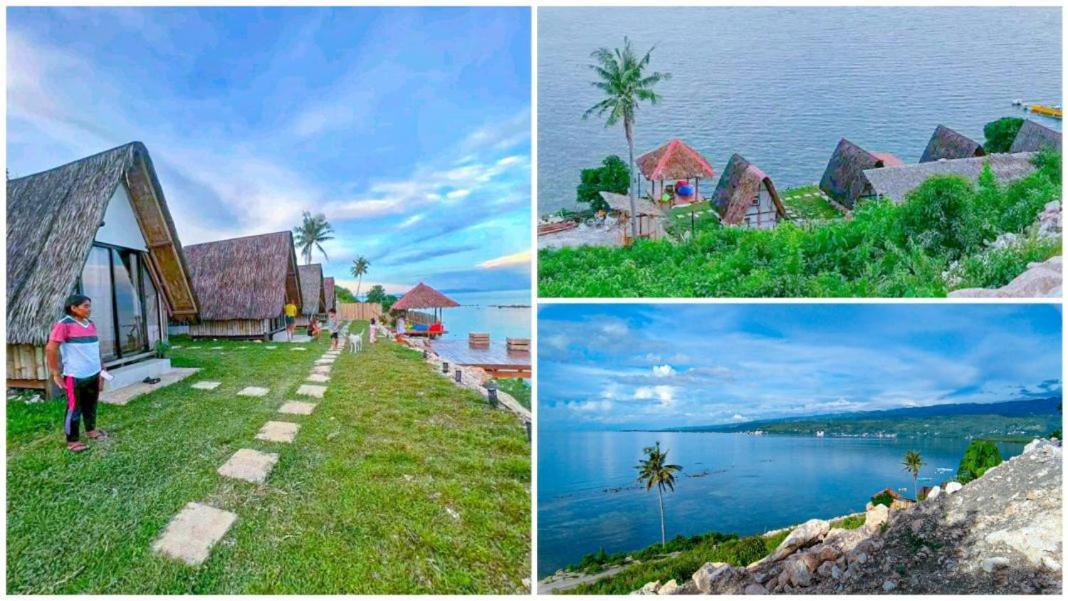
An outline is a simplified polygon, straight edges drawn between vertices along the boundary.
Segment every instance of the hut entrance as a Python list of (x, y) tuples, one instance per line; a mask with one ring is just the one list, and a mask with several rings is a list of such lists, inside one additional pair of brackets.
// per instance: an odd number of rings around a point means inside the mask
[[(637, 214), (638, 238), (651, 239), (659, 239), (665, 234), (661, 222), (662, 211), (650, 200), (643, 198), (636, 198), (635, 203)], [(600, 192), (601, 196), (610, 207), (618, 216), (617, 222), (621, 233), (621, 241), (624, 246), (631, 245), (635, 241), (631, 234), (630, 222), (631, 218), (631, 199), (627, 196), (610, 192)]]
[(76, 286), (76, 290), (92, 299), (92, 319), (96, 325), (102, 358), (106, 361), (124, 358), (148, 351), (148, 336), (145, 317), (146, 289), (150, 289), (155, 297), (154, 287), (148, 273), (143, 253), (129, 249), (94, 243)]

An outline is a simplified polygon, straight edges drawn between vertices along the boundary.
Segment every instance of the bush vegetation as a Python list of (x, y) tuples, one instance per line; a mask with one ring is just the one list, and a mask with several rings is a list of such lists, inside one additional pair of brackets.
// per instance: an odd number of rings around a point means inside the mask
[(894, 500), (893, 496), (888, 493), (884, 491), (875, 495), (871, 497), (871, 503), (874, 505), (883, 505), (889, 508), (891, 507)]
[(967, 448), (961, 461), (957, 474), (957, 481), (964, 484), (980, 477), (989, 469), (1002, 463), (1002, 458), (997, 447), (993, 442), (986, 440), (973, 440)]
[(1004, 153), (1009, 151), (1014, 140), (1021, 126), (1023, 125), (1024, 119), (1017, 117), (1005, 117), (989, 123), (984, 126), (984, 134), (985, 138), (984, 149), (987, 153)]
[(600, 195), (601, 190), (627, 195), (629, 188), (630, 170), (625, 162), (619, 157), (612, 154), (604, 159), (601, 166), (582, 170), (576, 198), (578, 202), (588, 204), (593, 211), (607, 210), (609, 207)]
[(837, 297), (860, 296), (891, 297), (930, 297), (947, 295), (949, 288), (944, 274), (956, 271), (971, 286), (992, 287), (1006, 284), (1032, 260), (1043, 260), (1060, 252), (1060, 242), (1038, 242), (994, 253), (984, 246), (1002, 232), (1023, 232), (1049, 200), (1061, 199), (1060, 153), (1042, 153), (1035, 158), (1036, 172), (1007, 185), (1000, 185), (988, 168), (975, 186), (963, 178), (952, 176), (931, 177), (898, 205), (888, 201), (861, 202), (851, 218), (807, 226), (785, 223), (769, 231), (722, 226), (714, 219), (698, 219), (693, 236), (683, 242), (640, 240), (629, 247), (586, 247), (539, 251), (539, 294), (549, 297)]

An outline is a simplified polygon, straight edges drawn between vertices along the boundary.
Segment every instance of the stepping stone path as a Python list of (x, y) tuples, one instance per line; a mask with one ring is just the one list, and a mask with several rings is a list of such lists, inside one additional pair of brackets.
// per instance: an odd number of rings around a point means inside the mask
[(295, 423), (275, 421), (268, 421), (260, 430), (256, 436), (256, 439), (274, 442), (292, 443), (301, 425)]
[(302, 384), (297, 390), (297, 394), (301, 395), (310, 396), (317, 398), (323, 398), (327, 388), (326, 386), (307, 384)]
[(264, 349), (267, 350), (273, 350), (277, 348), (277, 346), (265, 346)]
[(269, 389), (260, 387), (250, 386), (243, 389), (236, 394), (241, 396), (245, 396), (262, 397), (269, 393)]
[(236, 514), (200, 503), (192, 502), (186, 505), (171, 521), (161, 536), (153, 545), (153, 550), (172, 559), (181, 561), (191, 566), (199, 565), (208, 558), (211, 547), (223, 537), (237, 518)]
[(270, 471), (278, 460), (278, 455), (274, 453), (266, 453), (250, 449), (240, 449), (221, 467), (216, 471), (222, 476), (243, 480), (255, 483), (264, 483)]
[(307, 350), (306, 347), (292, 347), (291, 350), (296, 351), (303, 351)]
[(214, 346), (209, 348), (211, 349), (209, 350), (221, 350), (225, 347), (219, 346)]
[(329, 381), (329, 376), (324, 374), (313, 373), (306, 377), (307, 381), (319, 383), (324, 383)]
[(222, 382), (214, 381), (201, 381), (194, 383), (191, 387), (195, 389), (204, 390), (212, 390), (220, 386)]
[(310, 415), (318, 404), (299, 401), (288, 401), (279, 408), (279, 412), (285, 414), (306, 415)]
[(331, 365), (317, 365), (312, 368), (312, 372), (319, 374), (329, 374), (331, 370)]
[(182, 347), (182, 345), (174, 345), (170, 348), (175, 349), (181, 349)]

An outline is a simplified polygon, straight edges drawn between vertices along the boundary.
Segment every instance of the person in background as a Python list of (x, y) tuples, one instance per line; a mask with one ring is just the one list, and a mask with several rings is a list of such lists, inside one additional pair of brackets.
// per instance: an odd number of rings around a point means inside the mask
[(290, 300), (284, 307), (285, 321), (287, 340), (291, 342), (293, 339), (295, 328), (297, 312), (297, 306)]
[(308, 334), (313, 340), (317, 342), (319, 338), (321, 331), (317, 317), (312, 317), (309, 319), (308, 330), (307, 328)]
[(368, 328), (369, 343), (372, 344), (376, 343), (377, 335), (377, 320), (373, 316), (370, 320), (369, 330)]
[[(83, 422), (87, 437), (96, 441), (108, 438), (107, 432), (96, 428), (96, 411), (99, 394), (107, 377), (101, 361), (99, 343), (95, 325), (89, 318), (91, 314), (91, 298), (77, 293), (68, 297), (64, 305), (65, 316), (54, 325), (45, 348), (47, 363), (54, 382), (65, 392), (66, 404), (64, 427), (68, 449), (72, 452), (79, 453), (89, 449), (79, 438), (79, 421)], [(62, 371), (59, 365), (62, 357)]]
[(337, 318), (336, 310), (330, 309), (328, 312), (325, 328), (330, 334), (331, 350), (337, 350), (339, 343), (339, 338)]

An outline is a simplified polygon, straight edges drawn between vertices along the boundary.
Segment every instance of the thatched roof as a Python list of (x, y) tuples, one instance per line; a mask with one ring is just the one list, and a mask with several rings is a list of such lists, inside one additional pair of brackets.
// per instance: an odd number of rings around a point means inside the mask
[(270, 319), (280, 316), (287, 299), (292, 300), (300, 310), (302, 303), (297, 263), (291, 231), (284, 231), (187, 246), (185, 250), (191, 271), (193, 284), (201, 303), (201, 320)]
[(325, 310), (328, 311), (335, 309), (336, 307), (335, 278), (331, 277), (326, 277), (323, 281), (323, 287), (325, 298)]
[(134, 142), (43, 172), (7, 181), (7, 342), (15, 344), (42, 344), (46, 342), (51, 325), (60, 314), (63, 301), (74, 289), (112, 197), (119, 185), (125, 184), (149, 252), (149, 268), (171, 315), (179, 320), (197, 317), (199, 305), (191, 284), (185, 257), (148, 152), (141, 142)]
[(964, 177), (973, 182), (977, 182), (985, 163), (989, 165), (1000, 183), (1010, 182), (1025, 177), (1035, 170), (1031, 160), (1035, 153), (1017, 153), (1015, 154), (993, 154), (985, 156), (936, 161), (909, 165), (868, 170), (863, 173), (870, 185), (864, 195), (877, 195), (902, 203), (908, 193), (918, 187), (929, 178), (938, 175), (956, 175)]
[(302, 314), (309, 316), (317, 315), (326, 311), (325, 291), (323, 281), (322, 264), (317, 264), (299, 265), (299, 273), (302, 302)]
[[(611, 209), (629, 215), (631, 212), (630, 197), (626, 195), (603, 191), (599, 193)], [(649, 199), (638, 196), (635, 200), (635, 206), (639, 215), (648, 215), (660, 217), (661, 213), (660, 209)]]
[(850, 208), (862, 194), (867, 183), (864, 174), (865, 170), (904, 164), (892, 154), (869, 152), (842, 137), (836, 148), (821, 179), (819, 187), (823, 192), (836, 201)]
[(708, 178), (714, 177), (714, 169), (702, 155), (679, 139), (673, 139), (658, 148), (642, 155), (636, 161), (640, 171), (648, 180), (658, 180), (685, 179), (703, 177)]
[(1061, 132), (1052, 129), (1031, 120), (1025, 120), (1017, 134), (1010, 149), (1011, 153), (1024, 152), (1036, 152), (1047, 147), (1060, 151), (1062, 146), (1061, 140), (1062, 136)]
[(761, 170), (737, 153), (731, 156), (714, 192), (711, 201), (725, 224), (737, 225), (744, 221), (746, 212), (757, 196), (762, 185), (766, 185), (780, 218), (786, 218), (785, 208), (771, 179)]
[(392, 306), (391, 310), (456, 307), (458, 303), (430, 287), (420, 282), (416, 287), (411, 290), (395, 303)]
[(955, 159), (982, 156), (986, 154), (981, 144), (941, 124), (936, 127), (919, 161), (922, 163), (944, 159)]

